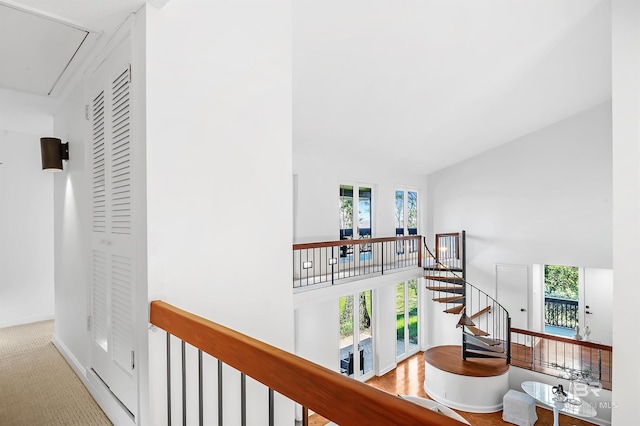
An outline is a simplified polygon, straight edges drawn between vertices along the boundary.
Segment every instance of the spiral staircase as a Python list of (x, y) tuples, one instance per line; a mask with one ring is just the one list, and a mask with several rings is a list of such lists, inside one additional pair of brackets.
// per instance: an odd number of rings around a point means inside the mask
[(435, 250), (431, 251), (426, 243), (426, 237), (424, 243), (429, 259), (424, 266), (427, 289), (431, 291), (433, 301), (442, 305), (444, 314), (460, 316), (456, 326), (462, 330), (462, 356), (464, 360), (471, 358), (502, 358), (510, 365), (510, 319), (508, 311), (494, 299), (486, 293), (466, 281), (466, 234), (464, 230), (458, 233), (436, 234)]

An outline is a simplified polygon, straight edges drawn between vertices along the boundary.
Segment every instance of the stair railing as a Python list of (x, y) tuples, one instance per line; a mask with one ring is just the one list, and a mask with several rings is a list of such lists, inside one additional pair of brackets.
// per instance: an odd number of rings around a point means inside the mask
[(612, 370), (613, 350), (612, 346), (594, 342), (581, 340), (528, 330), (512, 328), (510, 332), (513, 336), (512, 351), (512, 365), (518, 367), (557, 377), (561, 377), (577, 372), (592, 385), (596, 383), (604, 389), (612, 390)]
[[(152, 301), (150, 305), (150, 323), (166, 332), (166, 388), (167, 396), (164, 419), (166, 423), (226, 425), (229, 418), (240, 418), (242, 426), (248, 424), (248, 417), (264, 411), (266, 419), (260, 423), (275, 426), (276, 412), (282, 409), (278, 402), (286, 402), (285, 397), (309, 409), (331, 421), (344, 426), (369, 424), (382, 425), (460, 425), (458, 421), (333, 371), (288, 352), (161, 301)], [(236, 408), (239, 412), (228, 412)], [(203, 354), (207, 357), (214, 359), (203, 359)]]
[[(429, 249), (425, 237), (424, 242), (427, 259), (424, 264), (432, 273), (440, 274), (438, 279), (441, 290), (433, 290), (438, 296), (435, 300), (444, 301), (446, 307), (445, 312), (461, 314), (458, 326), (463, 329), (462, 336), (463, 358), (472, 357), (497, 357), (506, 359), (507, 363), (511, 364), (511, 336), (510, 331), (511, 319), (507, 310), (495, 299), (466, 280), (466, 234), (464, 230), (459, 233), (452, 233), (436, 234), (436, 247), (435, 254)], [(440, 297), (444, 294), (450, 294), (458, 286), (462, 287), (458, 292), (461, 297)], [(449, 277), (445, 283), (445, 277)], [(487, 342), (492, 344), (487, 346)]]

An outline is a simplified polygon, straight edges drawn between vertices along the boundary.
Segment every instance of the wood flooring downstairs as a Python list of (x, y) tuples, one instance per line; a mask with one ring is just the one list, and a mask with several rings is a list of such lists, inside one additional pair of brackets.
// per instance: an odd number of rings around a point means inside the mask
[[(366, 382), (367, 384), (389, 393), (394, 394), (411, 395), (428, 398), (423, 388), (424, 380), (424, 352), (419, 352), (398, 364), (396, 369), (380, 377), (375, 377)], [(511, 425), (502, 420), (502, 411), (491, 413), (471, 413), (455, 410), (460, 414), (470, 423), (475, 426), (486, 426)], [(592, 426), (594, 423), (560, 414), (559, 419), (560, 426)], [(535, 425), (553, 425), (553, 411), (537, 407), (538, 420)], [(309, 418), (309, 426), (326, 426), (330, 421), (316, 414), (312, 414)]]

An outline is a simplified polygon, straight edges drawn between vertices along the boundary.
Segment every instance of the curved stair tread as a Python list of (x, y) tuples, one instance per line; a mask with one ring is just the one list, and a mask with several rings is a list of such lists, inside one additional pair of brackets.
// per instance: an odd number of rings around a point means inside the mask
[(466, 305), (460, 305), (455, 307), (442, 311), (446, 313), (458, 314), (462, 312), (464, 310), (465, 306)]
[(453, 277), (436, 277), (427, 275), (424, 278), (429, 281), (434, 281), (440, 283), (447, 283), (455, 285), (463, 285), (465, 282), (463, 278)]
[(463, 286), (455, 285), (451, 285), (449, 286), (426, 286), (426, 289), (433, 291), (447, 292), (454, 293), (461, 293), (465, 291), (465, 289)]
[(480, 342), (485, 345), (494, 347), (497, 346), (501, 345), (502, 342), (498, 340), (491, 339), (481, 336), (470, 336), (470, 339), (472, 339)]
[(490, 313), (492, 307), (488, 306), (470, 316), (470, 320), (471, 318), (472, 320), (480, 316), (485, 313)]
[(478, 328), (473, 326), (466, 326), (467, 329), (475, 336), (489, 336), (489, 333)]
[(440, 265), (442, 264), (436, 264), (438, 265), (425, 266), (424, 265), (423, 270), (428, 271), (444, 271), (459, 272), (463, 272), (463, 269), (459, 267)]
[(498, 352), (486, 351), (469, 349), (465, 352), (467, 352), (467, 356), (469, 356), (469, 354), (473, 354), (472, 356), (482, 357), (493, 358), (502, 358), (506, 359), (507, 357), (505, 353), (503, 352)]
[(456, 284), (461, 284), (465, 282), (464, 278), (455, 276), (445, 276), (429, 275), (425, 275), (424, 278), (428, 280), (435, 281), (446, 282)]
[(504, 353), (504, 351), (502, 347), (501, 346), (497, 347), (491, 346), (485, 346), (480, 343), (479, 344), (475, 344), (468, 342), (467, 343), (467, 351), (475, 350), (477, 351), (481, 351), (492, 354), (493, 355), (498, 355)]
[(431, 300), (442, 303), (464, 303), (465, 299), (465, 295), (456, 295), (458, 296), (454, 296), (435, 298)]

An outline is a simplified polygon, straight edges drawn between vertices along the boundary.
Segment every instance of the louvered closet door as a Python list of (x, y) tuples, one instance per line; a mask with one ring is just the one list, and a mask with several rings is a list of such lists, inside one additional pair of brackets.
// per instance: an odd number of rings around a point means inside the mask
[(137, 382), (135, 373), (134, 332), (134, 288), (135, 280), (133, 213), (132, 202), (132, 147), (131, 120), (132, 116), (130, 68), (124, 51), (120, 56), (111, 57), (91, 79), (87, 89), (90, 97), (89, 115), (92, 145), (91, 149), (92, 269), (91, 296), (91, 327), (92, 331), (91, 366), (119, 400), (135, 415)]

